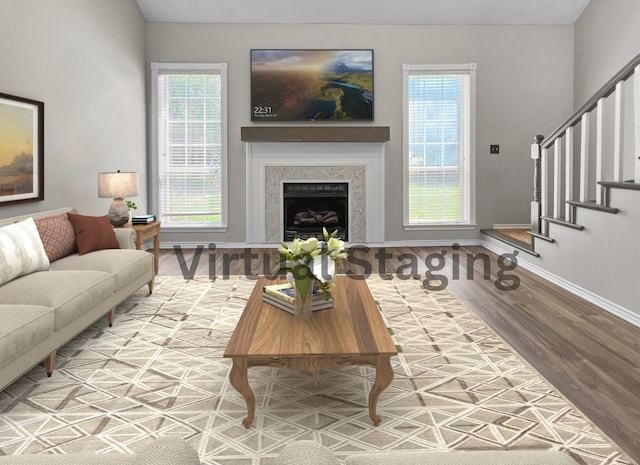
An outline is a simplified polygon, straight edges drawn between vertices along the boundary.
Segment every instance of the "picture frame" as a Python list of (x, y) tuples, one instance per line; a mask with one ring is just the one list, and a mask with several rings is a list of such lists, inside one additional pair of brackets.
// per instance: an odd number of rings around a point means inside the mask
[(0, 206), (27, 202), (44, 201), (44, 102), (7, 94), (0, 92)]

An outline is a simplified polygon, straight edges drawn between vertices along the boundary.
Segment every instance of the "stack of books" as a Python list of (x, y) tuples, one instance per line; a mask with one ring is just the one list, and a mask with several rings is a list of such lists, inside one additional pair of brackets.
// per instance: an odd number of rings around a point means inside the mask
[[(284, 283), (282, 284), (277, 284), (264, 286), (263, 291), (263, 300), (268, 303), (288, 312), (294, 315), (294, 301), (295, 291), (290, 283)], [(314, 287), (313, 298), (312, 311), (316, 311), (333, 307), (333, 298), (326, 300), (321, 290)]]
[(138, 215), (132, 216), (131, 220), (133, 225), (141, 225), (153, 223), (156, 219), (156, 216), (153, 214), (149, 214), (145, 215)]

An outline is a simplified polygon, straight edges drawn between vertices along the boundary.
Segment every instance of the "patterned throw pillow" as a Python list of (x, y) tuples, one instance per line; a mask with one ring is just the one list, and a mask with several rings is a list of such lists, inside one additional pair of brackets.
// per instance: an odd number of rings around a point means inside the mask
[(0, 285), (4, 284), (20, 276), (42, 270), (48, 270), (50, 264), (39, 235), (33, 217), (28, 219), (0, 228)]
[[(36, 219), (35, 223), (49, 261), (52, 262), (76, 252), (75, 237), (75, 233), (72, 225), (66, 213), (60, 215), (46, 218)], [(75, 209), (68, 213), (78, 213)]]

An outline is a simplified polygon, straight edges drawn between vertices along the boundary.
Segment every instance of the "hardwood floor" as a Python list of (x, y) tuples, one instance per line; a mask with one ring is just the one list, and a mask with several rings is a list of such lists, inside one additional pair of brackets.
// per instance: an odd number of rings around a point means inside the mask
[[(443, 278), (450, 289), (574, 405), (592, 420), (596, 426), (640, 464), (640, 329), (520, 267), (512, 268), (509, 257), (501, 257), (481, 247), (438, 247), (370, 249), (362, 248), (350, 250), (350, 258), (341, 271), (363, 274), (372, 273), (390, 273), (407, 278), (417, 274), (424, 281), (427, 269), (431, 270), (432, 278)], [(218, 276), (244, 274), (269, 274), (277, 257), (277, 249), (202, 249), (199, 256), (196, 250), (161, 250), (159, 275), (203, 275)], [(435, 286), (439, 283), (430, 279), (428, 285)]]

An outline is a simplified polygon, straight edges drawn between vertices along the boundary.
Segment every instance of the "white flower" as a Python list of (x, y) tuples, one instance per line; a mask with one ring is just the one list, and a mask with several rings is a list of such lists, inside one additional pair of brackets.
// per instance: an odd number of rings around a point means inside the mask
[(346, 258), (346, 253), (343, 252), (344, 248), (344, 241), (341, 240), (334, 237), (335, 238), (330, 238), (327, 242), (327, 247), (328, 253), (331, 257), (336, 258)]
[(313, 237), (306, 240), (299, 245), (304, 253), (310, 254), (318, 248), (319, 241), (317, 238)]

